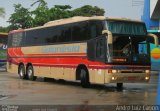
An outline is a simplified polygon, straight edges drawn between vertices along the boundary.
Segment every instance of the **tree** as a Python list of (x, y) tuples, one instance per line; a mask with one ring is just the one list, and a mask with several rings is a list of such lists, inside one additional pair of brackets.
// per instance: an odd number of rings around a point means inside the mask
[(85, 5), (85, 6), (78, 8), (74, 10), (71, 10), (72, 7), (69, 5), (55, 5), (54, 7), (50, 8), (48, 8), (48, 6), (45, 0), (36, 0), (32, 5), (31, 3), (31, 7), (37, 4), (38, 4), (37, 8), (35, 10), (31, 11), (30, 12), (28, 8), (24, 8), (21, 4), (14, 4), (14, 8), (15, 8), (14, 12), (10, 17), (8, 21), (10, 24), (10, 26), (9, 26), (11, 30), (21, 28), (28, 28), (32, 27), (41, 26), (50, 21), (56, 20), (59, 19), (67, 18), (75, 16), (97, 16), (95, 15), (99, 16), (104, 15), (105, 12), (104, 9), (102, 9), (96, 6)]
[(105, 12), (104, 9), (98, 8), (100, 7), (94, 6), (94, 7), (89, 5), (85, 5), (85, 6), (78, 8), (74, 10), (73, 11), (73, 16), (103, 16)]
[(39, 0), (35, 2), (30, 6), (33, 6), (38, 3), (39, 3), (38, 7), (33, 11), (31, 12), (33, 16), (34, 16), (33, 21), (34, 26), (40, 26), (44, 24), (49, 21), (49, 17), (50, 19), (49, 14), (49, 9), (46, 2), (43, 0)]
[(11, 15), (8, 22), (12, 25), (8, 26), (13, 30), (13, 29), (24, 28), (22, 29), (32, 27), (33, 25), (32, 20), (33, 22), (31, 15), (31, 14), (27, 8), (22, 7), (22, 5), (20, 4), (14, 4), (14, 8), (15, 8), (13, 15), (12, 13)]
[(51, 21), (59, 19), (67, 18), (72, 17), (72, 11), (69, 10), (72, 8), (70, 5), (55, 5), (54, 7), (49, 10), (49, 14), (50, 20)]
[(38, 0), (36, 1), (32, 4), (30, 5), (33, 6), (38, 3), (39, 3), (38, 7), (43, 6), (47, 6), (47, 2), (46, 4), (45, 0)]
[(46, 2), (43, 0), (39, 0), (35, 2), (30, 6), (33, 6), (38, 3), (39, 3), (37, 8), (33, 11), (32, 10), (32, 14), (34, 17), (34, 21), (33, 19), (34, 26), (40, 26), (48, 22), (49, 21), (51, 21), (59, 19), (71, 17), (71, 11), (69, 11), (72, 7), (68, 5), (56, 5), (53, 7), (49, 9)]
[(5, 12), (4, 8), (1, 8), (0, 6), (0, 17), (4, 17), (5, 13)]
[[(5, 12), (4, 8), (1, 8), (0, 6), (0, 17), (4, 17), (5, 16)], [(8, 32), (8, 28), (6, 27), (0, 27), (0, 32)]]
[(0, 32), (7, 32), (5, 33), (9, 32), (9, 27), (1, 27), (0, 25)]

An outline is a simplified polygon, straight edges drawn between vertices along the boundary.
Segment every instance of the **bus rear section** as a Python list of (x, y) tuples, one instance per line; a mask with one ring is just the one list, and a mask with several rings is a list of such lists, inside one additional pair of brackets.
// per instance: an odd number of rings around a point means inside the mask
[[(122, 87), (124, 83), (137, 83), (148, 82), (150, 78), (150, 49), (148, 39), (149, 37), (146, 31), (145, 24), (141, 22), (121, 19), (112, 19), (104, 17), (74, 17), (71, 18), (50, 22), (43, 26), (29, 29), (19, 30), (14, 31), (10, 32), (9, 36), (8, 49), (8, 63), (7, 67), (9, 72), (14, 73), (18, 73), (20, 78), (23, 79), (35, 80), (37, 76), (38, 77), (46, 77), (58, 79), (71, 80), (80, 80), (82, 87), (87, 87), (91, 83), (101, 84), (112, 83), (117, 83), (117, 87)], [(157, 44), (156, 37), (152, 37), (155, 39), (155, 43)]]

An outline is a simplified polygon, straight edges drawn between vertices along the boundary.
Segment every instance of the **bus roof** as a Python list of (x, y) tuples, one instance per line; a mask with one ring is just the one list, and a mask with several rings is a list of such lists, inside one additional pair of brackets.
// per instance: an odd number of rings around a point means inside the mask
[(23, 29), (19, 29), (17, 30), (13, 30), (8, 33), (11, 34), (15, 33), (22, 32), (25, 30)]
[(8, 33), (6, 33), (0, 32), (0, 36), (6, 37), (7, 35), (8, 37)]
[(64, 19), (57, 20), (48, 22), (49, 23), (44, 24), (44, 26), (52, 26), (64, 24), (77, 22), (91, 20), (109, 20), (120, 21), (124, 21), (139, 22), (143, 22), (141, 21), (128, 19), (126, 18), (112, 18), (101, 16), (86, 17), (81, 16), (77, 16), (75, 17)]
[[(39, 29), (47, 27), (55, 26), (67, 24), (72, 23), (84, 21), (91, 20), (107, 20), (122, 21), (135, 22), (140, 23), (144, 23), (141, 21), (137, 20), (133, 20), (125, 18), (113, 18), (102, 16), (96, 16), (88, 17), (80, 16), (76, 16), (74, 17), (63, 19), (52, 21), (49, 22), (44, 24), (43, 26), (35, 27), (27, 29), (24, 29), (24, 31), (35, 30), (35, 29)], [(14, 31), (10, 33), (16, 32), (18, 31)], [(22, 30), (21, 28), (21, 30), (20, 33)]]

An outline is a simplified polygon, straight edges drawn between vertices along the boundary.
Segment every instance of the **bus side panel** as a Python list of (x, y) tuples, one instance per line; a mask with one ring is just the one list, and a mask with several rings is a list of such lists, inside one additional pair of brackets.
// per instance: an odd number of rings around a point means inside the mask
[(48, 66), (47, 67), (39, 66), (41, 67), (37, 66), (33, 66), (34, 68), (34, 72), (35, 76), (44, 77), (52, 78), (59, 79), (72, 80), (76, 80), (75, 69), (71, 68), (56, 67), (52, 67)]
[(105, 83), (105, 79), (104, 81), (105, 77), (104, 78), (105, 74), (105, 70), (103, 69), (89, 69), (89, 75), (90, 81), (91, 83), (104, 84)]
[(17, 74), (18, 72), (18, 65), (10, 63), (11, 62), (7, 62), (7, 70), (8, 72)]
[(51, 67), (51, 77), (57, 79), (62, 79), (63, 75), (63, 68), (61, 67), (62, 68), (55, 67)]
[(34, 69), (37, 68), (35, 72), (35, 76), (39, 76), (42, 77), (40, 76), (45, 77), (51, 77), (50, 72), (50, 67), (41, 67), (43, 66), (37, 67), (38, 66), (35, 67), (34, 65)]
[(63, 71), (64, 69), (63, 73), (64, 71), (63, 75), (63, 79), (68, 80), (76, 80), (76, 76), (75, 69), (71, 68), (64, 68)]

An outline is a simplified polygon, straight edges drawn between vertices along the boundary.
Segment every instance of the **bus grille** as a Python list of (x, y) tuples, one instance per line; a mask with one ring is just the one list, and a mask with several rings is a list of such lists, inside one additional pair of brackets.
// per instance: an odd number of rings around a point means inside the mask
[(127, 70), (123, 71), (125, 70), (119, 72), (122, 73), (144, 73), (144, 71), (137, 71)]

